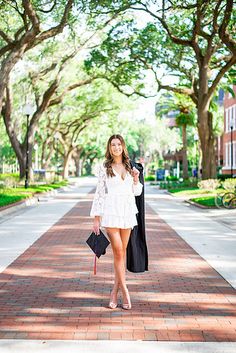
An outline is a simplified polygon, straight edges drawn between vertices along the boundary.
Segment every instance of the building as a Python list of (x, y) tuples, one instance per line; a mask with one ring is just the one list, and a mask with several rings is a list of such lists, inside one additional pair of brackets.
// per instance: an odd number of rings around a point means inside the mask
[[(234, 176), (236, 176), (236, 99), (228, 91), (224, 97), (224, 123), (223, 146), (223, 164), (222, 173)], [(233, 86), (233, 88), (236, 98), (236, 86)]]

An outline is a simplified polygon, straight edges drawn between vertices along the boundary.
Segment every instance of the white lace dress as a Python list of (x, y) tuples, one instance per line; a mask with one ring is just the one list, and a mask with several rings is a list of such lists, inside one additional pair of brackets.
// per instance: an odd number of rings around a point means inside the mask
[(137, 223), (136, 215), (138, 212), (135, 201), (135, 196), (141, 195), (143, 186), (140, 182), (138, 184), (134, 185), (132, 176), (127, 172), (125, 179), (123, 180), (120, 175), (113, 169), (115, 176), (111, 177), (107, 176), (105, 167), (103, 165), (99, 167), (98, 178), (98, 182), (92, 206), (90, 216), (101, 216), (101, 227), (121, 228), (122, 229), (133, 228)]

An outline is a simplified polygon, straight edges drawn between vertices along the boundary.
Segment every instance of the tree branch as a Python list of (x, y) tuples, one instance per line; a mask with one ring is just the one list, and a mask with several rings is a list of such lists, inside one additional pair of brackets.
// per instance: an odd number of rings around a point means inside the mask
[(236, 53), (236, 43), (227, 31), (227, 27), (229, 23), (231, 16), (233, 8), (233, 0), (227, 0), (226, 8), (224, 13), (224, 17), (221, 24), (219, 28), (219, 36), (224, 44), (226, 45), (233, 54), (235, 57)]
[(32, 118), (30, 122), (29, 129), (29, 135), (34, 128), (35, 123), (36, 123), (42, 114), (46, 109), (52, 96), (55, 92), (58, 87), (59, 82), (57, 77), (50, 86), (45, 92), (43, 96), (42, 101), (35, 113), (34, 113)]
[(53, 62), (55, 63), (53, 63), (48, 67), (44, 69), (39, 72), (30, 72), (30, 75), (31, 79), (35, 81), (36, 79), (40, 79), (46, 75), (51, 71), (55, 69), (57, 65), (57, 63)]
[(11, 44), (13, 42), (11, 38), (4, 32), (0, 29), (0, 36), (9, 44)]
[(19, 35), (24, 31), (25, 27), (23, 25), (22, 27), (18, 29), (14, 36), (16, 41), (19, 39)]
[(119, 92), (128, 97), (135, 96), (133, 95), (138, 95), (138, 96), (146, 98), (155, 97), (156, 95), (157, 94), (151, 95), (146, 95), (140, 92), (133, 90), (133, 92), (131, 93), (126, 92), (118, 85), (120, 84), (118, 84), (108, 77), (104, 76), (99, 77), (103, 79), (104, 79), (111, 83)]
[(13, 49), (14, 45), (13, 43), (9, 44), (8, 44), (0, 49), (0, 57), (1, 57), (10, 50)]
[(177, 5), (172, 2), (174, 1), (168, 0), (170, 4), (171, 4), (174, 9), (184, 9), (189, 10), (197, 7), (197, 3), (190, 5), (182, 5), (181, 3), (181, 6), (177, 6)]
[(197, 98), (195, 94), (194, 93), (193, 89), (177, 87), (173, 87), (168, 85), (162, 85), (160, 81), (159, 82), (159, 90), (163, 89), (165, 90), (174, 92), (189, 96), (193, 101), (195, 103), (197, 103)]
[[(48, 10), (39, 9), (39, 7), (37, 10), (44, 13), (50, 13), (55, 7), (57, 3), (57, 0), (54, 0), (54, 1), (50, 9)], [(51, 2), (52, 1), (47, 2), (50, 4)]]
[(201, 29), (201, 22), (203, 15), (201, 7), (201, 5), (198, 1), (197, 6), (196, 14), (197, 16), (193, 30), (192, 45), (194, 52), (195, 50), (196, 57), (198, 64), (199, 68), (202, 64), (203, 60), (203, 54), (201, 48), (200, 48), (198, 43), (197, 36), (200, 35)]
[(210, 88), (209, 89), (208, 94), (208, 98), (210, 98), (213, 94), (215, 90), (221, 79), (224, 75), (236, 62), (236, 56), (232, 56), (230, 60), (226, 63), (226, 65), (222, 67), (222, 68), (218, 73)]
[(37, 34), (40, 30), (40, 22), (38, 17), (33, 7), (31, 2), (28, 0), (22, 0), (22, 4), (25, 11), (25, 12), (30, 20), (34, 29), (36, 29), (35, 30)]
[(48, 105), (48, 106), (52, 107), (50, 106), (56, 105), (61, 103), (65, 95), (69, 92), (79, 87), (89, 84), (98, 77), (94, 77), (86, 80), (81, 81), (68, 86), (61, 94), (53, 99), (51, 99)]
[(192, 47), (192, 40), (185, 40), (175, 36), (172, 34), (166, 22), (162, 17), (158, 16), (155, 14), (150, 10), (148, 8), (146, 4), (140, 3), (145, 7), (139, 9), (141, 10), (148, 13), (153, 17), (159, 21), (160, 21), (162, 25), (166, 31), (171, 40), (175, 43), (178, 44), (186, 46), (188, 46)]
[(226, 62), (227, 62), (231, 59), (232, 55), (224, 55), (220, 57), (216, 59), (217, 58), (212, 59), (212, 62), (210, 68), (212, 69), (222, 67), (222, 65)]
[(218, 0), (218, 2), (215, 8), (213, 18), (213, 29), (214, 33), (217, 33), (218, 29), (217, 19), (220, 11), (219, 12), (219, 8), (223, 0)]
[(53, 37), (62, 32), (67, 22), (74, 0), (68, 0), (62, 17), (60, 22), (57, 26), (50, 28), (50, 29), (43, 32), (37, 37), (35, 42), (34, 45), (34, 46), (43, 41), (46, 39)]
[(12, 94), (10, 84), (8, 79), (8, 81), (6, 87), (5, 103), (2, 107), (1, 111), (6, 129), (9, 139), (11, 143), (15, 150), (16, 154), (22, 158), (22, 153), (20, 143), (17, 138), (16, 132), (12, 123), (11, 117), (12, 113)]

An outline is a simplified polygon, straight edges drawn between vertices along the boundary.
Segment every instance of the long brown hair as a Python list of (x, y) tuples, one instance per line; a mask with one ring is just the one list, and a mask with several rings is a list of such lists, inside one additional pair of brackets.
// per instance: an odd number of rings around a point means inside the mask
[(107, 176), (113, 177), (115, 175), (112, 168), (112, 164), (114, 161), (113, 157), (111, 153), (111, 141), (114, 139), (119, 139), (122, 145), (122, 150), (123, 148), (122, 155), (122, 162), (128, 172), (131, 173), (130, 159), (129, 158), (128, 153), (125, 142), (122, 136), (118, 134), (113, 134), (108, 140), (106, 149), (104, 166), (106, 169)]

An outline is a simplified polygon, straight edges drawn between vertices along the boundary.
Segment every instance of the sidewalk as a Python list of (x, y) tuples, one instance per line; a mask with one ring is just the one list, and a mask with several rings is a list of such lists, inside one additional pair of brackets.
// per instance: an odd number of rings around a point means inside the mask
[[(234, 227), (236, 214), (235, 210), (205, 210), (186, 203), (182, 200), (174, 197), (163, 191), (158, 190), (148, 185), (146, 189), (147, 194), (146, 201), (162, 218), (166, 222), (199, 254), (236, 289), (236, 233)], [(227, 224), (225, 224), (224, 220), (227, 220)]]
[[(109, 247), (106, 256), (99, 259), (97, 276), (92, 275), (93, 258), (85, 242), (91, 229), (91, 220), (88, 215), (93, 194), (87, 194), (93, 186), (89, 184), (82, 188), (60, 194), (52, 201), (52, 209), (59, 208), (63, 216), (55, 217), (50, 229), (47, 223), (48, 230), (41, 230), (44, 234), (38, 234), (35, 238), (22, 252), (0, 275), (0, 347), (1, 353), (9, 352), (13, 353), (30, 350), (36, 352), (67, 352), (70, 346), (70, 351), (93, 352), (130, 352), (131, 348), (139, 352), (145, 350), (151, 352), (215, 352), (236, 352), (236, 292), (228, 282), (181, 237), (163, 219), (163, 213), (168, 215), (173, 208), (178, 209), (172, 201), (165, 202), (150, 194), (147, 198), (148, 202), (146, 209), (146, 224), (149, 253), (149, 271), (141, 274), (127, 273), (128, 285), (131, 294), (133, 307), (131, 311), (125, 311), (118, 307), (115, 311), (107, 308), (109, 293), (112, 283), (112, 263), (111, 248)], [(20, 216), (20, 222), (26, 229), (29, 223), (33, 226), (31, 213), (38, 214), (35, 207), (2, 224), (0, 228), (11, 225), (16, 235), (16, 218)], [(42, 217), (50, 221), (50, 204)], [(161, 218), (154, 210), (163, 208)], [(116, 344), (108, 343), (116, 339)], [(63, 206), (67, 202), (67, 211)], [(58, 221), (52, 225), (57, 217)], [(222, 244), (226, 239), (221, 239)], [(153, 192), (147, 188), (147, 192)]]

